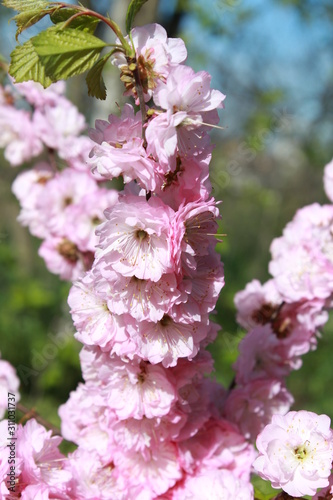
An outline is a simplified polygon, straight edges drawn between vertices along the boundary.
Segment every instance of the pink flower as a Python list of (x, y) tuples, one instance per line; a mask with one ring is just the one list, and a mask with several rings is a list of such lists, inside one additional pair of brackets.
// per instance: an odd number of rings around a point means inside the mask
[(51, 436), (52, 432), (47, 430), (34, 419), (30, 419), (24, 427), (19, 426), (17, 432), (17, 454), (22, 460), (23, 465), (20, 480), (24, 484), (43, 484), (47, 486), (52, 494), (61, 498), (61, 495), (66, 492), (70, 478), (70, 474), (62, 467), (66, 459), (59, 451), (58, 447), (63, 438), (56, 436)]
[(77, 136), (86, 128), (85, 118), (84, 117), (73, 104), (64, 97), (60, 96), (53, 105), (46, 104), (41, 108), (37, 108), (33, 115), (33, 125), (38, 136), (48, 148), (59, 150), (60, 156), (63, 148), (66, 148), (66, 144), (68, 137)]
[(105, 265), (101, 272), (107, 279), (107, 267), (127, 277), (132, 276), (141, 279), (148, 279), (157, 282), (164, 273), (173, 272), (175, 267), (171, 251), (171, 229), (170, 224), (171, 210), (158, 199), (153, 197), (147, 202), (143, 197), (126, 196), (116, 206), (105, 211), (107, 221), (98, 228), (97, 233), (100, 238), (99, 247), (97, 254), (98, 259), (103, 261)]
[(176, 211), (181, 205), (198, 200), (207, 200), (211, 192), (211, 185), (209, 179), (209, 164), (211, 157), (210, 148), (206, 148), (205, 152), (192, 157), (191, 156), (182, 158), (178, 157), (172, 169), (168, 161), (169, 170), (164, 173), (163, 181), (157, 194), (161, 198), (163, 202), (171, 207)]
[(271, 481), (273, 488), (281, 488), (292, 496), (315, 495), (317, 488), (328, 487), (333, 457), (333, 436), (330, 426), (330, 420), (328, 416), (305, 411), (293, 411), (284, 416), (276, 415), (272, 417), (272, 423), (266, 426), (257, 439), (257, 447), (260, 454), (253, 465), (257, 473), (264, 479)]
[(86, 499), (93, 500), (110, 500), (110, 498), (117, 500), (128, 500), (128, 490), (122, 477), (117, 473), (111, 461), (108, 463), (103, 463), (98, 455), (93, 451), (89, 451), (79, 448), (69, 456), (66, 467), (72, 478), (71, 487), (71, 498), (78, 500), (82, 500)]
[(324, 173), (324, 187), (326, 194), (329, 199), (329, 200), (333, 202), (333, 159), (325, 166)]
[(273, 414), (279, 414), (283, 415), (287, 413), (294, 401), (293, 398), (280, 381), (272, 379), (265, 380), (261, 379), (250, 382), (243, 387), (238, 387), (232, 390), (225, 403), (225, 414), (227, 419), (237, 424), (244, 436), (254, 442), (257, 436), (264, 426), (270, 423)]
[[(185, 111), (172, 112), (170, 109), (165, 112), (161, 112), (154, 116), (149, 122), (146, 130), (147, 148), (147, 152), (152, 155), (161, 167), (164, 175), (171, 164), (173, 171), (176, 164), (176, 154), (183, 158), (188, 159), (194, 158), (198, 155), (205, 153), (210, 150), (210, 139), (205, 130), (206, 126), (203, 125), (196, 119), (191, 120)], [(218, 122), (217, 116), (213, 118), (211, 122), (213, 124)]]
[[(136, 59), (142, 83), (145, 99), (147, 102), (151, 97), (154, 90), (160, 81), (165, 81), (170, 71), (171, 67), (184, 61), (187, 56), (187, 52), (184, 42), (178, 38), (168, 38), (165, 29), (161, 26), (157, 24), (150, 24), (140, 27), (135, 27), (131, 32), (131, 39), (134, 44), (136, 55)], [(122, 52), (116, 52), (112, 58), (112, 63), (120, 68), (126, 77), (125, 85), (129, 95), (132, 91), (136, 97), (134, 86), (134, 81), (131, 81), (131, 73), (128, 68), (128, 64)], [(129, 36), (125, 38), (129, 41)]]
[[(172, 161), (173, 157), (176, 153), (178, 145), (178, 138), (177, 134), (182, 123), (186, 118), (186, 113), (182, 111), (174, 114), (170, 111), (158, 114), (149, 121), (146, 131), (146, 137), (148, 145), (147, 151), (151, 155), (166, 169)], [(180, 153), (186, 153), (185, 152), (180, 149)]]
[(208, 375), (213, 371), (213, 367), (214, 363), (212, 356), (208, 351), (201, 349), (197, 356), (190, 361), (183, 359), (179, 359), (177, 365), (169, 371), (173, 374), (177, 382), (178, 389), (184, 386), (188, 386), (193, 383), (193, 378), (195, 383), (202, 379), (204, 375)]
[(172, 273), (164, 274), (159, 281), (143, 280), (136, 277), (125, 277), (118, 273), (113, 273), (108, 272), (108, 280), (109, 292), (106, 297), (108, 306), (111, 311), (116, 314), (129, 314), (138, 321), (146, 320), (156, 322), (160, 320), (172, 307), (176, 303), (187, 300), (187, 294), (179, 291), (176, 275)]
[(143, 362), (131, 362), (125, 363), (119, 360), (114, 357), (110, 362), (113, 375), (106, 387), (109, 393), (108, 402), (108, 406), (114, 410), (120, 420), (131, 418), (139, 419), (144, 417), (151, 418), (166, 415), (169, 411), (176, 398), (176, 394), (175, 389), (168, 379), (166, 372), (162, 367)]
[(131, 450), (135, 452), (139, 452), (147, 454), (149, 448), (157, 448), (161, 442), (170, 442), (176, 440), (180, 430), (186, 421), (186, 416), (178, 410), (171, 409), (168, 414), (162, 417), (136, 419), (133, 418), (120, 421), (115, 424), (112, 429), (112, 436), (114, 441), (115, 449)]
[(54, 177), (54, 171), (49, 163), (41, 162), (36, 164), (33, 169), (22, 172), (17, 176), (12, 185), (12, 190), (19, 201), (21, 206), (21, 210), (19, 215), (18, 220), (23, 226), (28, 226), (31, 234), (40, 238), (45, 238), (50, 234), (43, 213), (38, 207), (39, 200), (47, 186), (48, 182)]
[(97, 120), (95, 125), (97, 130), (90, 130), (90, 138), (100, 145), (95, 145), (90, 154), (89, 162), (94, 172), (96, 172), (107, 179), (112, 179), (122, 175), (125, 183), (138, 179), (141, 186), (149, 190), (154, 190), (156, 186), (155, 173), (154, 171), (156, 167), (154, 159), (149, 158), (143, 146), (141, 112), (138, 112), (135, 116), (133, 108), (130, 104), (126, 104), (123, 109), (121, 117), (113, 115), (109, 115), (109, 121)]
[(197, 264), (196, 257), (210, 254), (216, 243), (215, 234), (217, 230), (217, 224), (216, 219), (219, 214), (214, 198), (206, 201), (198, 200), (185, 204), (181, 204), (172, 221), (172, 251), (175, 262), (179, 263), (179, 273), (182, 265), (182, 272), (186, 275), (191, 275), (192, 271), (196, 269)]
[(27, 81), (20, 83), (14, 83), (14, 90), (19, 92), (26, 100), (28, 102), (35, 107), (40, 108), (46, 105), (55, 106), (58, 101), (60, 96), (64, 94), (66, 89), (66, 85), (64, 81), (59, 81), (50, 85), (46, 90), (40, 83), (32, 81)]
[(194, 436), (189, 439), (179, 443), (180, 455), (180, 459), (183, 467), (187, 472), (192, 474), (198, 472), (208, 471), (214, 469), (226, 469), (233, 472), (235, 476), (248, 481), (250, 477), (251, 466), (256, 454), (252, 445), (251, 446), (239, 432), (236, 426), (225, 420), (221, 420), (209, 419)]
[(72, 206), (81, 202), (85, 196), (89, 195), (94, 196), (95, 192), (99, 189), (95, 180), (87, 173), (68, 168), (55, 175), (52, 179), (48, 181), (47, 186), (40, 194), (36, 206), (42, 216), (42, 220), (49, 233), (55, 236), (66, 236), (66, 231), (68, 224), (68, 212)]
[[(236, 381), (240, 384), (245, 384), (252, 380), (269, 377), (280, 379), (285, 377), (290, 373), (291, 369), (290, 361), (286, 358), (282, 357), (278, 350), (279, 344), (279, 340), (273, 332), (270, 325), (256, 327), (243, 338), (239, 345), (239, 355), (233, 366), (236, 371)], [(292, 366), (293, 368), (300, 367), (300, 364)]]
[(5, 148), (4, 156), (9, 163), (13, 166), (17, 166), (40, 154), (43, 149), (43, 145), (39, 137), (30, 115), (27, 111), (15, 109), (13, 106), (6, 105), (0, 107), (0, 148)]
[(261, 325), (266, 325), (270, 324), (273, 332), (279, 341), (279, 345), (276, 345), (276, 351), (282, 359), (288, 359), (294, 367), (299, 366), (299, 362), (298, 357), (315, 348), (316, 344), (316, 334), (319, 328), (323, 326), (328, 319), (327, 311), (323, 310), (325, 305), (324, 300), (319, 299), (298, 301), (300, 302), (285, 303), (276, 288), (274, 280), (270, 280), (262, 286), (257, 280), (254, 280), (245, 287), (247, 288), (235, 295), (235, 303), (238, 309), (237, 321), (244, 327), (248, 329)]
[(105, 400), (107, 406), (112, 409), (120, 420), (124, 420), (128, 418), (152, 418), (166, 415), (177, 398), (172, 376), (168, 375), (166, 370), (160, 366), (154, 366), (136, 357), (132, 360), (113, 355), (109, 356), (98, 349), (84, 348), (80, 353), (83, 375), (88, 384), (93, 384)]
[(74, 168), (74, 169), (88, 173), (91, 177), (95, 177), (96, 180), (104, 180), (101, 176), (93, 174), (88, 163), (89, 159), (89, 155), (91, 151), (95, 144), (88, 136), (81, 135), (79, 136), (69, 136), (64, 139), (62, 145), (61, 150), (57, 151), (59, 157), (65, 160), (70, 168)]
[(161, 363), (166, 367), (175, 366), (177, 362), (178, 358), (184, 358), (192, 359), (198, 352), (201, 340), (205, 338), (209, 330), (208, 317), (203, 318), (201, 322), (183, 323), (179, 323), (173, 320), (167, 313), (156, 323), (146, 321), (142, 321), (135, 325), (129, 325), (128, 330), (129, 334), (138, 346), (137, 354), (147, 360), (152, 364)]
[(103, 459), (107, 460), (110, 455), (110, 449), (112, 441), (112, 427), (118, 420), (115, 414), (111, 409), (107, 407), (105, 399), (94, 386), (80, 383), (75, 391), (71, 392), (68, 401), (64, 404), (60, 406), (58, 412), (61, 419), (61, 428), (63, 437), (69, 441), (76, 443), (82, 449), (97, 453)]
[(220, 256), (210, 247), (208, 255), (201, 256), (195, 259), (196, 269), (187, 269), (187, 275), (185, 276), (181, 285), (188, 288), (188, 300), (181, 303), (173, 308), (171, 313), (172, 317), (180, 321), (192, 322), (193, 321), (200, 321), (202, 316), (210, 312), (214, 309), (220, 292), (224, 284), (224, 278), (223, 265), (220, 260)]
[(209, 245), (215, 246), (216, 242), (215, 235), (218, 226), (216, 220), (219, 216), (219, 212), (213, 197), (212, 199), (206, 201), (200, 200), (181, 205), (175, 215), (173, 223), (174, 227), (174, 233), (181, 241), (182, 251), (194, 256), (202, 256), (210, 253)]
[(282, 298), (276, 288), (275, 281), (272, 279), (262, 285), (258, 280), (253, 280), (246, 285), (245, 289), (235, 294), (234, 301), (237, 311), (237, 321), (241, 326), (247, 330), (254, 328), (255, 326), (265, 324), (270, 321), (273, 315), (277, 312), (279, 307), (282, 302)]
[[(8, 407), (9, 407), (9, 393), (11, 393), (16, 402), (20, 400), (20, 395), (18, 391), (20, 384), (20, 382), (17, 376), (16, 371), (12, 365), (8, 362), (4, 360), (0, 359), (0, 419), (2, 419)], [(10, 401), (13, 402), (13, 399)]]
[(209, 139), (204, 130), (206, 126), (217, 124), (219, 120), (216, 109), (222, 107), (222, 103), (225, 97), (220, 91), (210, 89), (211, 76), (205, 72), (195, 73), (189, 66), (177, 65), (171, 70), (166, 82), (159, 84), (153, 96), (155, 103), (167, 112), (158, 114), (149, 121), (146, 132), (148, 147), (147, 151), (164, 164), (175, 155), (177, 148), (182, 156), (195, 155), (202, 152), (209, 144)]
[[(22, 492), (20, 496), (21, 500), (48, 500), (53, 497), (48, 495), (52, 495), (52, 491), (45, 485), (41, 484), (35, 484), (33, 485), (28, 485)], [(61, 496), (65, 499), (68, 498), (66, 494), (65, 496)], [(59, 495), (59, 500), (62, 499)]]
[(225, 397), (223, 386), (219, 386), (210, 379), (198, 379), (194, 378), (186, 384), (184, 384), (178, 389), (179, 399), (177, 403), (177, 409), (185, 414), (186, 420), (181, 429), (179, 430), (176, 441), (180, 443), (188, 440), (197, 434), (209, 420), (213, 418), (220, 419), (221, 413), (218, 407)]
[(77, 203), (69, 205), (66, 210), (66, 225), (64, 229), (65, 235), (75, 243), (82, 252), (95, 252), (98, 239), (95, 232), (98, 225), (105, 221), (104, 210), (115, 205), (118, 198), (118, 193), (116, 190), (99, 188), (96, 185), (96, 190), (86, 195)]
[(282, 237), (273, 240), (271, 247), (272, 259), (269, 266), (270, 272), (275, 279), (276, 287), (286, 302), (293, 302), (301, 300), (325, 299), (331, 295), (333, 290), (333, 246), (331, 233), (333, 225), (333, 205), (321, 206), (315, 203), (299, 210), (292, 221), (285, 228)]
[(254, 496), (253, 487), (250, 483), (237, 477), (230, 471), (222, 469), (214, 469), (210, 470), (206, 470), (193, 476), (187, 476), (181, 487), (174, 489), (172, 499), (175, 500), (211, 500), (215, 499), (232, 500), (253, 500)]
[(43, 258), (49, 271), (55, 274), (59, 274), (60, 278), (64, 280), (74, 281), (82, 277), (86, 269), (92, 262), (92, 254), (82, 255), (75, 244), (66, 238), (56, 237), (48, 237), (41, 245), (38, 252), (38, 255)]
[(84, 276), (82, 280), (75, 282), (70, 291), (68, 299), (68, 303), (71, 308), (71, 313), (74, 324), (77, 329), (75, 336), (79, 341), (88, 345), (97, 345), (105, 349), (111, 350), (114, 344), (128, 340), (128, 336), (125, 331), (124, 317), (119, 316), (111, 313), (108, 308), (106, 299), (94, 287), (95, 282), (93, 273), (89, 273)]
[(37, 108), (41, 108), (46, 105), (55, 106), (60, 97), (64, 94), (66, 89), (66, 85), (64, 81), (60, 81), (52, 84), (46, 89), (39, 83), (31, 80), (27, 82), (18, 83), (14, 83), (14, 90), (19, 92), (30, 104)]
[(210, 89), (211, 77), (207, 72), (203, 71), (195, 73), (191, 67), (183, 65), (177, 65), (171, 69), (166, 82), (159, 85), (154, 94), (154, 102), (163, 109), (167, 110), (178, 111), (185, 111), (189, 122), (201, 124), (206, 113), (222, 106), (222, 103), (225, 98), (221, 91)]
[[(126, 482), (130, 487), (130, 492), (127, 498), (141, 498), (147, 500), (155, 498), (164, 493), (176, 483), (182, 476), (182, 471), (179, 462), (175, 443), (160, 443), (158, 447), (147, 450), (146, 453), (134, 452), (129, 452), (119, 449), (114, 455), (114, 460), (116, 467), (124, 478), (126, 478)], [(138, 493), (134, 494), (135, 490)], [(138, 496), (139, 494), (144, 496)]]

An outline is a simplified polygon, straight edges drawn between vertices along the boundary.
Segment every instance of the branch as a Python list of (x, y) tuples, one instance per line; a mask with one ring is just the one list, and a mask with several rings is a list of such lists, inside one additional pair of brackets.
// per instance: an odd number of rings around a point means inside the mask
[(61, 435), (61, 433), (59, 429), (48, 421), (46, 420), (42, 417), (33, 409), (29, 409), (20, 403), (17, 403), (17, 410), (24, 414), (19, 423), (23, 423), (31, 418), (35, 418), (37, 422), (38, 422), (45, 427), (50, 430), (51, 430), (54, 435), (62, 436)]

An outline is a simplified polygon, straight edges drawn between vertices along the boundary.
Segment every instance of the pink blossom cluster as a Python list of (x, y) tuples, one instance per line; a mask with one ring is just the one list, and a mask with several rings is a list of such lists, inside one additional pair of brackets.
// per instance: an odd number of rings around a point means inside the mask
[[(166, 494), (166, 498), (179, 498), (186, 493), (194, 480), (210, 482), (209, 476), (214, 470), (214, 480), (223, 483), (224, 474), (228, 473), (229, 480), (247, 491), (247, 498), (251, 498), (252, 489), (249, 483), (251, 465), (255, 457), (254, 448), (245, 439), (236, 426), (222, 418), (218, 403), (223, 397), (223, 389), (202, 375), (212, 370), (212, 360), (208, 352), (202, 350), (192, 361), (180, 360), (175, 367), (166, 369), (161, 363), (153, 364), (136, 356), (132, 359), (110, 354), (97, 347), (84, 347), (81, 353), (81, 363), (85, 382), (72, 392), (69, 401), (58, 410), (62, 420), (62, 435), (78, 444), (77, 454), (93, 454), (95, 462), (101, 470), (111, 462), (114, 485), (101, 483), (98, 498), (131, 498), (154, 499)], [(116, 493), (123, 488), (123, 497)]]
[[(136, 66), (141, 82), (141, 87), (144, 97), (150, 104), (146, 109), (149, 118), (143, 125), (141, 113), (135, 114), (132, 106), (126, 104), (120, 118), (110, 115), (108, 121), (97, 120), (96, 127), (91, 136), (97, 144), (92, 151), (90, 161), (94, 171), (109, 179), (122, 175), (125, 183), (129, 183), (134, 180), (143, 188), (149, 191), (153, 190), (161, 200), (175, 210), (182, 204), (199, 200), (205, 201), (210, 197), (211, 188), (208, 176), (212, 149), (207, 130), (218, 122), (217, 108), (223, 107), (224, 95), (220, 92), (210, 88), (211, 76), (203, 71), (195, 73), (192, 68), (183, 64), (187, 54), (183, 41), (179, 39), (168, 39), (164, 27), (155, 24), (133, 29), (131, 34), (136, 50)], [(126, 83), (127, 94), (134, 96), (139, 104), (133, 73), (124, 56), (119, 52), (113, 58), (113, 63), (119, 67)]]
[[(291, 371), (301, 367), (303, 355), (316, 348), (319, 331), (327, 321), (332, 302), (332, 250), (333, 206), (314, 204), (298, 210), (294, 218), (284, 229), (282, 237), (275, 239), (271, 246), (272, 259), (268, 267), (273, 277), (262, 286), (257, 280), (250, 282), (243, 291), (236, 294), (235, 303), (238, 311), (237, 318), (239, 324), (248, 331), (239, 345), (239, 356), (235, 364), (235, 387), (229, 394), (225, 404), (226, 415), (236, 420), (245, 435), (255, 440), (258, 435), (257, 444), (260, 456), (254, 464), (256, 470), (263, 478), (271, 480), (273, 487), (282, 488), (289, 494), (295, 496), (314, 495), (318, 487), (327, 486), (332, 463), (332, 438), (329, 418), (304, 412), (299, 415), (291, 411), (283, 420), (283, 415), (287, 413), (294, 400), (285, 388), (285, 380)], [(294, 451), (288, 471), (285, 462), (287, 453), (282, 445), (284, 439), (290, 438), (290, 433), (284, 438), (274, 423), (288, 430), (296, 418), (310, 428), (318, 422), (325, 422), (326, 430), (323, 434), (324, 450), (323, 476), (314, 474), (314, 464), (319, 458), (312, 454), (312, 462), (308, 456), (315, 446), (311, 440), (302, 439), (307, 462)], [(330, 182), (332, 163), (325, 167), (324, 185), (329, 198), (333, 200)], [(296, 439), (285, 446), (289, 449), (296, 450), (301, 446)], [(281, 462), (280, 470), (277, 464)], [(298, 462), (301, 466), (296, 468)]]
[[(303, 355), (316, 348), (319, 331), (328, 320), (328, 310), (331, 306), (333, 289), (332, 284), (333, 258), (332, 250), (333, 206), (314, 203), (297, 211), (295, 217), (285, 228), (281, 237), (274, 240), (271, 246), (272, 259), (268, 267), (273, 277), (263, 285), (254, 280), (235, 296), (238, 323), (248, 332), (239, 345), (239, 356), (234, 366), (236, 373), (236, 387), (230, 395), (226, 403), (227, 414), (234, 415), (238, 411), (238, 423), (253, 440), (263, 426), (269, 422), (273, 413), (286, 413), (293, 401), (284, 384), (285, 379), (292, 370), (301, 368)], [(330, 197), (329, 181), (331, 168), (329, 163), (325, 170), (324, 182)], [(263, 399), (262, 404), (258, 404), (254, 412), (252, 407), (259, 393)], [(251, 399), (250, 409), (247, 405)], [(267, 406), (266, 412), (263, 405)]]
[(61, 436), (51, 436), (52, 432), (47, 430), (34, 419), (29, 419), (24, 427), (20, 424), (16, 425), (15, 435), (7, 440), (7, 431), (8, 421), (3, 419), (0, 423), (0, 495), (2, 499), (13, 499), (20, 498), (24, 500), (47, 500), (51, 498), (62, 500), (70, 498), (67, 493), (69, 489), (72, 475), (70, 471), (70, 462), (59, 451), (58, 447), (62, 440)]
[(66, 457), (58, 450), (63, 437), (53, 435), (33, 418), (24, 425), (18, 423), (8, 440), (8, 420), (0, 421), (0, 490), (2, 499), (46, 500), (50, 499), (67, 500), (88, 499), (92, 500), (127, 499), (179, 498), (209, 499), (216, 488), (222, 498), (232, 499), (235, 491), (239, 492), (239, 499), (250, 500), (254, 497), (249, 481), (251, 465), (255, 457), (254, 449), (244, 438), (237, 427), (221, 417), (217, 402), (223, 398), (222, 388), (202, 375), (212, 370), (212, 357), (204, 350), (190, 363), (183, 360), (170, 370), (136, 359), (130, 362), (116, 356), (111, 359), (100, 348), (86, 348), (80, 353), (85, 384), (80, 385), (60, 411), (63, 422), (62, 431), (64, 437), (78, 444), (78, 448)]
[[(149, 71), (150, 88), (143, 88), (147, 103), (152, 97), (152, 109), (143, 127), (141, 113), (135, 114), (131, 105), (126, 105), (120, 117), (110, 115), (108, 121), (98, 120), (91, 136), (97, 144), (89, 155), (92, 171), (109, 180), (122, 175), (125, 185), (116, 203), (105, 211), (106, 220), (97, 229), (98, 243), (92, 268), (72, 286), (68, 300), (76, 330), (75, 337), (85, 345), (80, 355), (84, 381), (60, 409), (63, 436), (78, 444), (78, 454), (94, 453), (100, 468), (112, 463), (113, 491), (110, 484), (100, 486), (98, 498), (121, 497), (118, 491), (123, 491), (124, 498), (180, 498), (196, 489), (195, 484), (216, 484), (230, 498), (235, 487), (244, 492), (244, 498), (252, 498), (252, 488), (249, 482), (251, 465), (256, 453), (236, 426), (223, 418), (221, 408), (224, 390), (203, 376), (212, 371), (212, 359), (204, 347), (215, 338), (218, 328), (209, 318), (224, 282), (223, 267), (215, 251), (218, 211), (207, 180), (211, 149), (204, 123), (212, 124), (217, 122), (217, 110), (225, 96), (210, 88), (210, 76), (204, 73), (195, 74), (191, 68), (180, 64), (179, 55), (184, 53), (182, 40), (168, 40), (162, 27), (153, 25), (135, 29), (133, 41), (137, 41), (137, 62)], [(169, 64), (163, 65), (163, 75), (152, 59), (155, 48), (164, 53)]]
[(115, 190), (106, 189), (101, 181), (92, 175), (86, 160), (94, 142), (82, 133), (87, 126), (84, 118), (77, 109), (63, 94), (65, 87), (61, 81), (44, 90), (40, 84), (33, 82), (26, 82), (5, 87), (0, 90), (0, 145), (5, 148), (5, 156), (12, 166), (17, 166), (27, 161), (35, 161), (32, 169), (21, 172), (14, 182), (12, 188), (22, 207), (18, 219), (22, 225), (27, 226), (33, 235), (43, 240), (38, 254), (44, 259), (49, 270), (64, 279), (71, 280), (82, 276), (85, 270), (90, 268), (94, 255), (97, 239), (95, 233), (96, 226), (105, 219), (103, 211), (117, 202), (118, 195)]
[[(186, 56), (185, 44), (179, 39), (169, 39), (161, 25), (133, 29), (132, 38), (136, 47), (136, 63), (141, 83), (130, 84), (132, 67), (117, 54), (112, 62), (119, 66), (127, 95), (132, 95), (141, 108), (137, 114), (129, 103), (125, 105), (120, 116), (109, 115), (108, 121), (98, 119), (89, 139), (80, 135), (85, 125), (81, 115), (67, 101), (58, 85), (44, 91), (32, 83), (16, 85), (14, 90), (4, 89), (3, 111), (22, 112), (12, 104), (17, 92), (28, 100), (31, 109), (25, 113), (40, 149), (28, 149), (34, 143), (18, 133), (24, 152), (16, 162), (5, 149), (6, 157), (15, 165), (38, 156), (45, 147), (49, 158), (18, 176), (12, 187), (22, 206), (19, 220), (43, 241), (40, 251), (50, 270), (73, 282), (68, 301), (76, 330), (75, 337), (84, 344), (80, 357), (84, 381), (60, 409), (63, 436), (77, 444), (78, 449), (66, 458), (58, 452), (59, 440), (34, 421), (17, 431), (20, 448), (18, 455), (19, 473), (17, 490), (22, 498), (128, 499), (179, 498), (209, 498), (216, 488), (225, 499), (232, 499), (236, 490), (243, 499), (253, 499), (253, 489), (249, 482), (251, 466), (256, 454), (237, 426), (223, 417), (222, 406), (225, 390), (207, 377), (213, 369), (212, 357), (204, 348), (216, 337), (218, 326), (209, 319), (224, 283), (223, 267), (215, 250), (219, 214), (208, 177), (212, 148), (207, 130), (218, 122), (217, 108), (221, 107), (225, 96), (210, 87), (211, 77), (207, 72), (196, 73), (183, 63)], [(106, 188), (107, 182), (121, 175), (125, 186), (121, 193)], [(144, 95), (144, 110), (138, 92)]]

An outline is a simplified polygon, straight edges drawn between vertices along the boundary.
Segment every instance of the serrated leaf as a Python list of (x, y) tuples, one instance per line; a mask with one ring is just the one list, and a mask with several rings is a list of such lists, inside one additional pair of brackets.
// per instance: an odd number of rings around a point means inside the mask
[[(68, 26), (69, 28), (73, 29), (77, 29), (93, 34), (97, 26), (100, 22), (98, 18), (91, 16), (87, 15), (83, 15), (74, 19)], [(57, 24), (62, 22), (66, 22), (71, 17), (78, 12), (76, 9), (65, 8), (63, 9), (59, 9), (53, 12), (50, 16), (51, 20), (53, 24)]]
[(3, 0), (3, 5), (19, 12), (23, 12), (31, 10), (40, 11), (46, 8), (51, 4), (48, 0)]
[(133, 25), (134, 19), (136, 15), (139, 11), (144, 3), (145, 3), (149, 0), (132, 0), (128, 8), (126, 16), (126, 30), (129, 34), (131, 30)]
[(41, 11), (37, 9), (33, 9), (31, 10), (27, 10), (20, 13), (14, 17), (17, 27), (16, 36), (16, 40), (20, 33), (22, 33), (26, 29), (30, 27), (35, 24), (48, 14), (50, 12), (47, 10), (43, 10)]
[(106, 90), (105, 84), (102, 75), (102, 73), (106, 63), (109, 59), (113, 52), (113, 51), (107, 54), (97, 61), (88, 73), (86, 77), (86, 81), (88, 88), (88, 95), (105, 101), (107, 95)]
[(45, 68), (46, 74), (55, 80), (66, 79), (72, 76), (80, 74), (91, 68), (97, 60), (101, 51), (107, 44), (98, 38), (86, 32), (69, 28), (61, 29), (57, 27), (50, 28), (33, 38), (32, 42), (41, 61)]
[(18, 83), (30, 80), (33, 80), (42, 84), (46, 88), (54, 82), (50, 77), (46, 75), (44, 66), (41, 61), (31, 40), (28, 40), (27, 42), (15, 48), (11, 55), (11, 63), (9, 69), (9, 73)]

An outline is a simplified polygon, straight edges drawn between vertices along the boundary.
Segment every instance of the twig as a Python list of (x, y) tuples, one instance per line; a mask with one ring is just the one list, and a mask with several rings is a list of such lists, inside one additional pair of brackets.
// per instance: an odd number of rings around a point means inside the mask
[(16, 405), (17, 410), (24, 414), (19, 423), (22, 423), (26, 421), (31, 418), (35, 418), (37, 422), (38, 422), (45, 427), (53, 432), (54, 436), (55, 435), (61, 436), (61, 433), (59, 429), (48, 421), (46, 420), (42, 417), (33, 409), (29, 409), (20, 403), (17, 403), (17, 407)]

